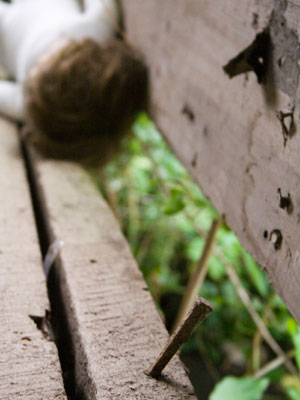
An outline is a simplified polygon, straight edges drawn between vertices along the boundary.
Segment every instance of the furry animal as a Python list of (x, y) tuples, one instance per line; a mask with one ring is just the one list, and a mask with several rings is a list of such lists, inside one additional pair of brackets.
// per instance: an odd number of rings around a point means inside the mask
[(114, 0), (83, 0), (83, 8), (78, 0), (13, 0), (11, 5), (0, 0), (0, 63), (7, 71), (9, 79), (0, 81), (0, 113), (13, 120), (26, 122), (32, 141), (42, 153), (54, 158), (70, 159), (93, 165), (100, 165), (105, 163), (117, 149), (122, 137), (129, 129), (137, 112), (145, 108), (147, 101), (147, 70), (139, 54), (126, 43), (115, 38), (114, 22), (119, 20), (119, 10)]

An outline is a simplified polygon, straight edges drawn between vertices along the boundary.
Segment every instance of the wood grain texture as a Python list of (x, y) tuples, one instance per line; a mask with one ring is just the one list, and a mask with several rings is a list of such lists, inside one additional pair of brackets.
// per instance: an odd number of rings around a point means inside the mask
[[(300, 155), (299, 119), (300, 115), (299, 56), (299, 35), (300, 1), (270, 0), (226, 0), (219, 2), (208, 0), (153, 0), (149, 1), (131, 0), (122, 0), (125, 22), (128, 38), (144, 55), (150, 69), (151, 93), (151, 113), (172, 148), (197, 182), (239, 238), (241, 242), (265, 270), (270, 281), (296, 319), (300, 322)], [(271, 37), (271, 50), (268, 56), (269, 66), (265, 85), (258, 84), (255, 74), (251, 72), (229, 79), (222, 69), (225, 65), (253, 42), (257, 34), (266, 29)], [(288, 135), (285, 146), (284, 129), (280, 120), (280, 111), (284, 113), (293, 112), (294, 126)], [(290, 198), (290, 207), (284, 207), (284, 198)], [(289, 128), (290, 121), (287, 117), (283, 122)]]
[(177, 357), (167, 366), (165, 379), (156, 380), (145, 375), (144, 371), (153, 363), (167, 341), (168, 335), (139, 270), (110, 210), (86, 172), (78, 166), (65, 162), (42, 161), (36, 158), (34, 162), (40, 193), (43, 199), (52, 237), (64, 241), (64, 246), (60, 253), (60, 260), (57, 265), (60, 284), (73, 343), (75, 358), (75, 380), (80, 392), (84, 393), (87, 399), (195, 399), (192, 388)]
[(0, 219), (0, 314), (1, 318), (0, 331), (0, 398), (7, 400), (25, 399), (30, 400), (61, 400), (66, 399), (63, 386), (57, 352), (54, 343), (45, 339), (29, 315), (44, 316), (46, 311), (49, 307), (44, 276), (42, 271), (41, 258), (31, 205), (30, 195), (22, 158), (20, 154), (16, 128), (11, 123), (0, 120), (0, 178), (1, 196)]

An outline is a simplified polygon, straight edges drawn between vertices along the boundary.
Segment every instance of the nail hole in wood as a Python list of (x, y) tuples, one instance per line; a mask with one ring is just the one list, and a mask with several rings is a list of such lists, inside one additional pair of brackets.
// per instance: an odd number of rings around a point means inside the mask
[(270, 55), (271, 44), (271, 40), (270, 35), (267, 29), (258, 34), (250, 45), (229, 61), (223, 68), (226, 74), (231, 78), (240, 74), (252, 71), (256, 74), (258, 83), (265, 83), (268, 67), (268, 63)]
[(281, 188), (278, 188), (278, 193), (280, 197), (279, 202), (279, 207), (284, 210), (286, 210), (288, 214), (291, 214), (293, 211), (293, 205), (292, 200), (289, 192), (287, 196), (284, 196), (282, 195)]
[(282, 243), (283, 239), (281, 231), (278, 229), (274, 229), (270, 234), (270, 240), (272, 244), (273, 242), (274, 248), (276, 251), (280, 250)]
[(192, 167), (195, 168), (197, 165), (198, 153), (195, 153), (191, 162)]
[(195, 120), (195, 115), (193, 111), (190, 106), (186, 104), (182, 109), (182, 111), (181, 111), (183, 115), (184, 115), (188, 118), (190, 122), (194, 122)]

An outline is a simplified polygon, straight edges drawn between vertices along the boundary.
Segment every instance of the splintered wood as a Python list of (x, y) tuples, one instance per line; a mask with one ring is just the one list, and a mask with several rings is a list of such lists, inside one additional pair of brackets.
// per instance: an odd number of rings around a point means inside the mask
[(300, 228), (300, 163), (299, 150), (300, 146), (299, 123), (300, 107), (299, 65), (300, 43), (299, 38), (300, 0), (289, 1), (255, 0), (225, 0), (217, 3), (209, 0), (153, 0), (149, 1), (131, 0), (122, 0), (127, 37), (144, 55), (150, 69), (151, 113), (172, 148), (246, 248), (260, 264), (277, 292), (285, 302), (295, 318), (300, 322)]
[(22, 158), (20, 154), (16, 128), (11, 123), (0, 120), (0, 177), (1, 197), (0, 220), (0, 313), (1, 317), (0, 330), (0, 398), (7, 400), (25, 399), (30, 400), (44, 399), (51, 400), (62, 400), (66, 399), (63, 386), (58, 356), (55, 344), (45, 338), (30, 316), (43, 317), (49, 306), (39, 247), (28, 186)]

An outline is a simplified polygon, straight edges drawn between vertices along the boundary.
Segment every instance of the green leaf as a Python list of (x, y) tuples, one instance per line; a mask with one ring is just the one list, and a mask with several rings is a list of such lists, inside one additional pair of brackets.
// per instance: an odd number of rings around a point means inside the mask
[(184, 195), (182, 191), (177, 189), (172, 189), (170, 198), (164, 209), (165, 214), (170, 215), (176, 214), (177, 213), (181, 211), (185, 206)]
[(231, 232), (229, 232), (223, 228), (218, 231), (217, 240), (217, 241), (219, 245), (222, 249), (224, 254), (228, 259), (228, 260), (234, 264), (238, 262), (241, 254), (241, 247), (236, 236)]
[(198, 236), (196, 236), (188, 243), (187, 250), (186, 249), (187, 256), (190, 260), (195, 262), (199, 260), (200, 257), (204, 247), (205, 242), (204, 239)]
[(216, 213), (213, 208), (209, 207), (206, 207), (202, 209), (195, 218), (194, 221), (195, 221), (195, 225), (199, 227), (202, 230), (207, 232), (210, 230), (213, 219), (216, 218)]
[(280, 382), (282, 386), (286, 392), (290, 400), (300, 400), (300, 381), (298, 377), (290, 375), (285, 375), (281, 380), (281, 382)]
[(133, 130), (134, 132), (141, 141), (147, 143), (153, 143), (153, 144), (162, 142), (162, 139), (154, 124), (145, 113), (141, 113), (136, 120), (133, 126)]
[(286, 325), (287, 329), (291, 336), (295, 349), (296, 352), (295, 357), (298, 369), (300, 372), (300, 327), (297, 323), (294, 318), (291, 317), (287, 319)]
[(176, 226), (179, 231), (184, 234), (189, 235), (194, 235), (195, 233), (193, 224), (191, 220), (192, 219), (187, 218), (185, 214), (184, 213), (180, 213), (176, 215)]
[(237, 309), (237, 306), (242, 304), (240, 299), (239, 298), (233, 285), (229, 280), (224, 280), (221, 285), (221, 290), (223, 298), (227, 305), (229, 305), (234, 308), (232, 309)]
[(293, 334), (292, 338), (294, 346), (295, 346), (296, 354), (295, 356), (298, 369), (300, 372), (300, 328), (299, 324), (296, 328), (294, 333)]
[(291, 387), (289, 388), (287, 388), (286, 391), (290, 400), (300, 400), (300, 394), (295, 388)]
[(292, 318), (292, 317), (288, 319), (286, 324), (287, 326), (287, 328), (291, 335), (295, 335), (293, 334), (295, 333), (298, 326), (298, 325), (294, 318)]
[(213, 281), (217, 282), (221, 280), (224, 276), (225, 274), (225, 268), (223, 264), (216, 255), (212, 254), (210, 258), (209, 263), (208, 275)]
[(142, 147), (141, 143), (137, 138), (133, 138), (133, 139), (129, 141), (127, 148), (129, 149), (130, 153), (135, 154), (140, 154), (142, 151)]
[(277, 294), (273, 294), (273, 296), (271, 298), (270, 305), (271, 305), (273, 309), (277, 309), (276, 308), (285, 312), (287, 312), (287, 308), (285, 304), (280, 298)]
[(148, 157), (137, 155), (136, 155), (132, 158), (130, 166), (133, 170), (137, 170), (142, 169), (148, 171), (150, 170), (152, 166), (152, 162), (151, 161)]
[(270, 285), (269, 284), (264, 273), (263, 272), (259, 267), (257, 264), (249, 254), (245, 252), (243, 252), (243, 256), (245, 267), (248, 273), (250, 278), (259, 294), (264, 298), (266, 298), (269, 292)]
[(235, 378), (237, 377), (225, 377), (221, 382), (217, 384), (215, 388), (211, 394), (208, 400), (231, 400), (235, 399), (240, 400), (260, 400), (269, 383), (269, 379), (265, 378), (257, 380), (251, 377)]

